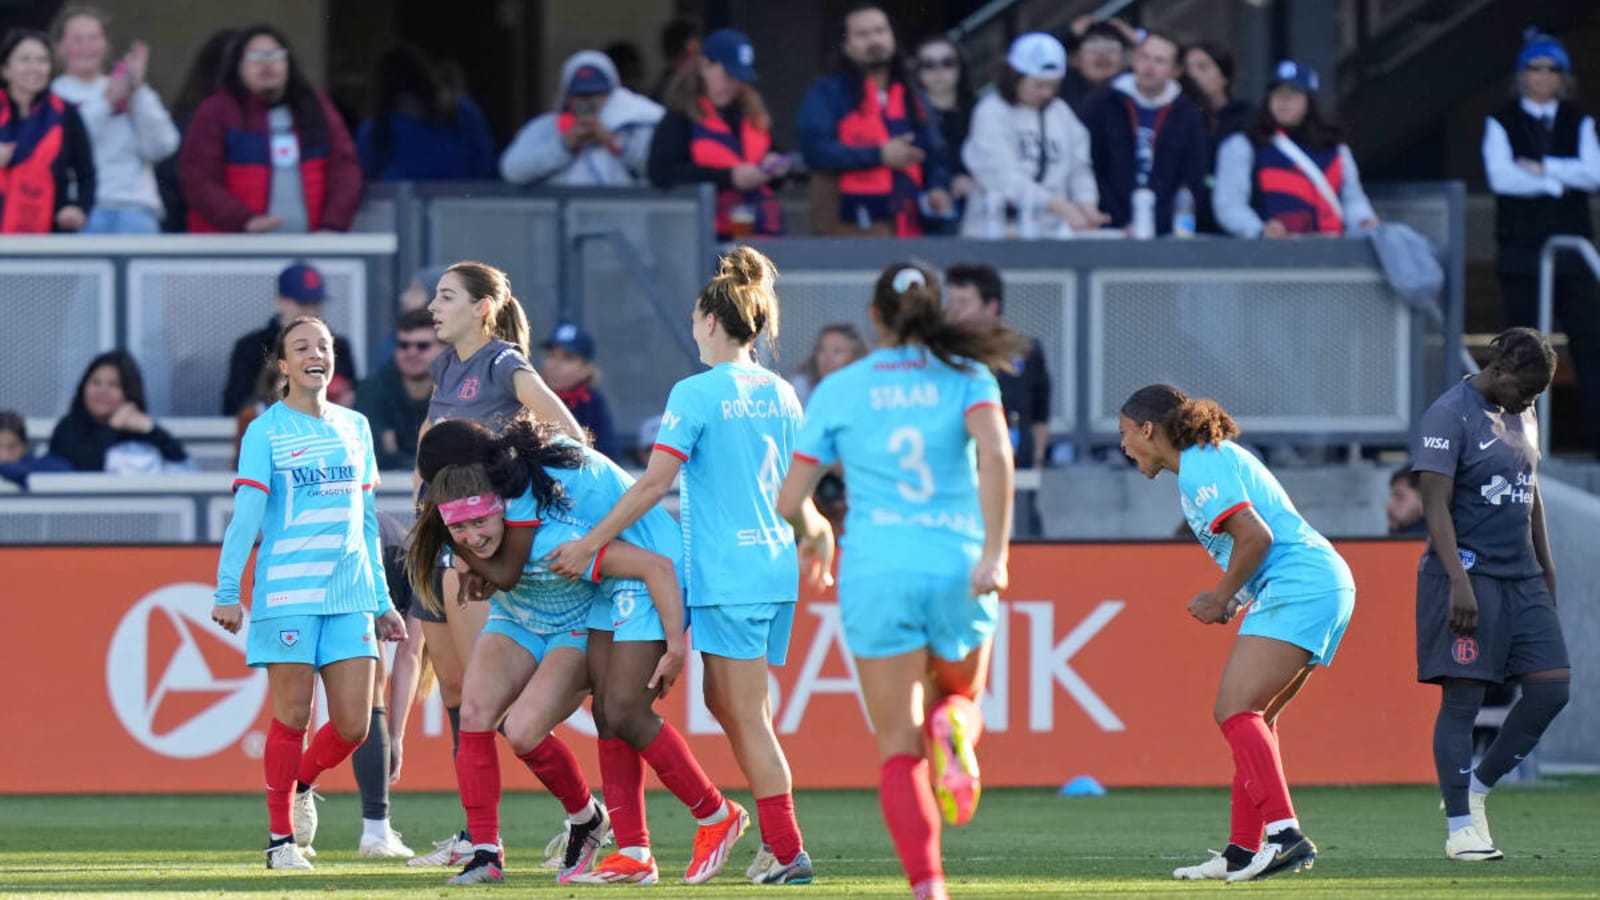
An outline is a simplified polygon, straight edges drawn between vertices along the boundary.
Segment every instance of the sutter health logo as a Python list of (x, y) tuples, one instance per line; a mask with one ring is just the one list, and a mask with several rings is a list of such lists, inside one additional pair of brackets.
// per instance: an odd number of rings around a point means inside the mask
[(112, 708), (127, 732), (146, 748), (168, 757), (186, 759), (209, 756), (242, 739), (260, 715), (269, 685), (265, 671), (245, 669), (246, 628), (236, 635), (228, 635), (209, 620), (214, 588), (196, 582), (167, 585), (141, 598), (122, 618), (111, 640), (105, 673)]

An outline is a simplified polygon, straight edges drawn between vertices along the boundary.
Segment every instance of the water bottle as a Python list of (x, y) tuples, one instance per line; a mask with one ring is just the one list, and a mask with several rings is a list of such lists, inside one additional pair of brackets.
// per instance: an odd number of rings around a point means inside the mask
[(1023, 198), (1018, 210), (1018, 236), (1024, 240), (1036, 240), (1040, 238), (1039, 215), (1037, 200), (1031, 195)]
[(996, 191), (986, 191), (983, 196), (983, 237), (987, 240), (1003, 240), (1006, 236), (1006, 203), (1004, 195)]
[(1171, 231), (1173, 237), (1182, 239), (1193, 238), (1196, 231), (1194, 198), (1191, 192), (1187, 187), (1182, 187), (1175, 197), (1174, 202)]
[(1135, 190), (1132, 195), (1131, 236), (1136, 239), (1152, 239), (1155, 235), (1155, 204), (1156, 200), (1154, 192), (1148, 188), (1141, 187)]

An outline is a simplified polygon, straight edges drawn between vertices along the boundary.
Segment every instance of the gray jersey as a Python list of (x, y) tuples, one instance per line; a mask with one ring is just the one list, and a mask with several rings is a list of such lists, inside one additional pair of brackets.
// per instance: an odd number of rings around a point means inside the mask
[(515, 344), (499, 340), (491, 340), (466, 360), (461, 360), (453, 349), (448, 348), (437, 356), (430, 367), (435, 383), (427, 414), (430, 424), (449, 419), (471, 419), (497, 431), (509, 423), (522, 409), (515, 390), (514, 377), (519, 370), (535, 371), (524, 354)]
[[(1543, 574), (1532, 549), (1531, 522), (1539, 444), (1537, 420), (1531, 408), (1518, 415), (1507, 414), (1465, 381), (1447, 390), (1424, 414), (1412, 462), (1414, 470), (1441, 474), (1455, 480), (1450, 512), (1464, 566), (1473, 573), (1503, 578), (1524, 578)], [(1430, 547), (1422, 571), (1440, 573), (1444, 571)]]

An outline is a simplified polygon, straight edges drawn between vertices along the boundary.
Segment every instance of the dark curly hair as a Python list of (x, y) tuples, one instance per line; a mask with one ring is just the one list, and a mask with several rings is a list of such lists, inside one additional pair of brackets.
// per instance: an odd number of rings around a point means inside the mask
[(1179, 389), (1168, 384), (1155, 384), (1143, 387), (1134, 392), (1121, 408), (1120, 413), (1136, 423), (1151, 422), (1162, 428), (1175, 448), (1181, 451), (1197, 445), (1215, 445), (1239, 435), (1240, 431), (1232, 417), (1215, 401), (1204, 398), (1190, 398)]

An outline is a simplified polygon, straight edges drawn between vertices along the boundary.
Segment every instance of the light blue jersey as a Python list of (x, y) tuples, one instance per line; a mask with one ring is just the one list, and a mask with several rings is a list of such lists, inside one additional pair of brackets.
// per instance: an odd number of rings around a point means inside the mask
[(300, 412), (279, 401), (250, 423), (243, 438), (235, 494), (235, 514), (226, 532), (218, 572), (217, 604), (229, 605), (239, 603), (240, 579), (257, 532), (262, 536), (256, 567), (250, 617), (255, 621), (282, 616), (368, 612), (380, 615), (392, 607), (384, 574), (373, 491), (378, 477), (370, 428), (363, 415), (330, 403), (320, 419)]
[(798, 599), (798, 564), (792, 528), (776, 512), (776, 499), (790, 461), (803, 413), (793, 388), (778, 375), (754, 363), (726, 363), (678, 382), (670, 393), (655, 447), (676, 456), (684, 462), (680, 494), (684, 563), (688, 571), (687, 600), (689, 607), (794, 602)]
[(1273, 533), (1273, 542), (1261, 566), (1244, 587), (1243, 593), (1263, 606), (1270, 601), (1355, 587), (1346, 564), (1326, 539), (1307, 524), (1274, 476), (1258, 459), (1233, 442), (1226, 439), (1217, 445), (1196, 445), (1181, 452), (1178, 477), (1183, 513), (1193, 533), (1220, 567), (1226, 571), (1233, 547), (1233, 538), (1223, 530), (1228, 517), (1247, 507), (1252, 508)]
[(496, 593), (491, 601), (490, 618), (510, 621), (535, 634), (546, 635), (584, 629), (590, 608), (599, 593), (591, 579), (570, 580), (549, 570), (547, 557), (563, 543), (581, 538), (591, 527), (553, 510), (540, 511), (530, 489), (525, 489), (521, 495), (508, 502), (505, 514), (505, 525), (535, 528), (533, 543), (517, 585), (511, 591)]
[(984, 531), (978, 495), (975, 446), (966, 429), (966, 413), (984, 405), (1000, 406), (1000, 390), (990, 370), (975, 362), (966, 372), (943, 363), (922, 347), (882, 348), (822, 380), (812, 395), (795, 457), (826, 466), (842, 461), (850, 502), (844, 531), (841, 580), (850, 571), (905, 572), (966, 577), (981, 555)]

